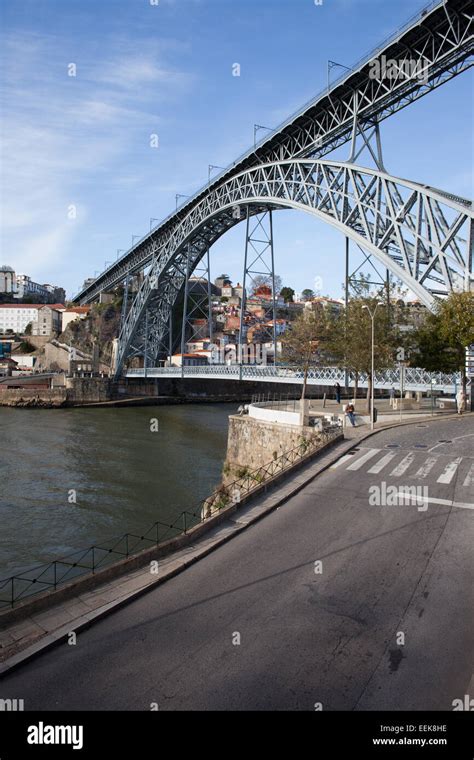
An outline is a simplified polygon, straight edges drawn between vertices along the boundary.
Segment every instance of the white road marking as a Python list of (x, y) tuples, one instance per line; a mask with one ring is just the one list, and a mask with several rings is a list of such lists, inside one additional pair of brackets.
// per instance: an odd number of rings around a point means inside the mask
[(347, 454), (343, 456), (340, 459), (332, 465), (330, 469), (334, 469), (342, 465), (348, 461), (353, 460), (354, 456), (354, 454)]
[[(451, 443), (458, 440), (468, 437), (473, 437), (474, 435), (473, 433), (469, 433), (471, 434), (467, 434), (460, 436), (455, 437), (451, 439), (450, 440)], [(433, 452), (432, 451), (440, 446), (443, 446), (447, 444), (440, 442), (436, 443), (433, 447), (429, 449), (429, 452)]]
[(380, 452), (380, 449), (376, 448), (374, 449), (370, 449), (364, 454), (354, 462), (345, 469), (352, 471), (360, 469), (365, 463), (379, 452)]
[(469, 486), (473, 484), (474, 484), (474, 463), (472, 463), (468, 473), (463, 483), (463, 486)]
[(451, 500), (432, 497), (426, 497), (419, 495), (410, 495), (402, 490), (398, 492), (398, 496), (406, 501), (410, 500), (417, 505), (420, 502), (437, 504), (460, 508), (470, 509), (474, 510), (474, 504), (470, 503), (456, 502)]
[(414, 455), (411, 451), (398, 465), (389, 475), (396, 477), (403, 475), (413, 462), (414, 459)]
[(428, 457), (424, 463), (416, 473), (414, 476), (416, 478), (425, 478), (431, 470), (434, 465), (438, 460), (438, 457)]
[(456, 472), (458, 467), (462, 460), (462, 457), (458, 457), (449, 463), (448, 464), (445, 469), (441, 475), (437, 480), (438, 483), (449, 484), (454, 476)]
[(383, 457), (370, 469), (368, 471), (369, 474), (378, 474), (396, 455), (396, 453), (390, 452)]

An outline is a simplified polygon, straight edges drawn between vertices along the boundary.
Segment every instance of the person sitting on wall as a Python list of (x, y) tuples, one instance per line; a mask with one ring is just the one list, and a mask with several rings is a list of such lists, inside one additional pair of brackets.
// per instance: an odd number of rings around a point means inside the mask
[(349, 419), (353, 427), (357, 426), (356, 425), (355, 416), (355, 409), (354, 404), (350, 403), (346, 405), (346, 407), (345, 412)]

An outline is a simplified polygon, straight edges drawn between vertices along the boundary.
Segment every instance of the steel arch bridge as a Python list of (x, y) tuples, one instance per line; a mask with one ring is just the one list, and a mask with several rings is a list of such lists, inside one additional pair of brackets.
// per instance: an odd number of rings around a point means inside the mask
[(148, 367), (156, 360), (160, 345), (168, 328), (170, 312), (186, 280), (212, 244), (229, 229), (247, 217), (270, 209), (287, 208), (300, 209), (322, 219), (362, 246), (409, 286), (429, 308), (432, 304), (433, 294), (449, 292), (454, 286), (463, 287), (472, 277), (471, 238), (473, 211), (471, 202), (372, 170), (341, 162), (295, 160), (262, 165), (238, 174), (213, 190), (169, 231), (156, 241), (158, 252), (150, 271), (142, 284), (124, 323), (120, 336), (117, 368), (121, 369), (126, 358), (144, 354)]
[[(432, 0), (429, 6), (305, 106), (206, 185), (135, 244), (123, 256), (86, 287), (73, 300), (88, 303), (136, 273), (150, 267), (121, 329), (118, 352), (117, 375), (128, 359), (143, 354), (146, 367), (154, 363), (167, 328), (168, 316), (185, 282), (213, 243), (234, 225), (257, 214), (281, 208), (300, 209), (319, 217), (359, 244), (408, 285), (428, 307), (436, 296), (472, 287), (473, 245), (473, 215), (471, 202), (448, 193), (389, 175), (384, 168), (380, 147), (379, 123), (473, 66), (473, 0)], [(357, 166), (357, 142), (362, 137), (377, 166), (376, 171)], [(350, 140), (351, 148), (348, 163), (324, 160), (324, 156)], [(394, 77), (382, 72), (388, 59), (395, 67)], [(377, 143), (376, 156), (369, 141), (375, 136)]]

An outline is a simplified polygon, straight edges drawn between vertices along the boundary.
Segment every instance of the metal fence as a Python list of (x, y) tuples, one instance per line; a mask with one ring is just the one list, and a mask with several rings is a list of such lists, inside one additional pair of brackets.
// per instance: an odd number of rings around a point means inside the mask
[[(226, 365), (211, 364), (202, 366), (186, 367), (151, 367), (146, 369), (128, 369), (124, 375), (131, 378), (142, 377), (150, 378), (167, 377), (194, 377), (214, 379), (273, 382), (299, 384), (303, 382), (304, 374), (303, 369), (287, 365)], [(460, 373), (429, 372), (421, 368), (405, 367), (403, 377), (403, 390), (428, 392), (432, 391), (452, 393), (461, 380)], [(337, 382), (342, 386), (355, 387), (355, 378), (353, 373), (346, 374), (344, 368), (334, 367), (311, 367), (308, 372), (307, 384), (327, 386)], [(389, 390), (392, 386), (396, 389), (400, 389), (400, 368), (374, 372), (374, 388)], [(358, 388), (368, 388), (369, 375), (361, 371), (358, 378)]]
[(192, 528), (204, 522), (221, 509), (230, 505), (239, 503), (242, 499), (260, 488), (277, 475), (292, 467), (320, 449), (323, 444), (340, 436), (339, 430), (320, 432), (311, 439), (302, 439), (299, 445), (262, 466), (253, 470), (243, 468), (238, 478), (225, 486), (221, 485), (208, 497), (200, 502), (193, 511), (183, 510), (173, 523), (157, 521), (144, 533), (128, 533), (106, 540), (99, 545), (95, 545), (71, 553), (59, 559), (30, 568), (0, 581), (0, 609), (14, 608), (16, 604), (43, 592), (54, 591), (84, 576), (92, 575), (116, 562), (136, 555), (143, 550), (161, 546), (164, 542), (181, 535), (185, 535)]

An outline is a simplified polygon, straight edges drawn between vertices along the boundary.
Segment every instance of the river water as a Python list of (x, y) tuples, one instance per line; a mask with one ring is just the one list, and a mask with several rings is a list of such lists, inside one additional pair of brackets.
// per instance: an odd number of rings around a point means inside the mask
[[(226, 451), (228, 415), (236, 411), (236, 404), (158, 406), (157, 407), (50, 410), (36, 410), (0, 408), (0, 578), (128, 531), (134, 532), (149, 528), (156, 520), (173, 521), (183, 509), (192, 510), (219, 482)], [(158, 432), (152, 432), (154, 418), (158, 421)]]

